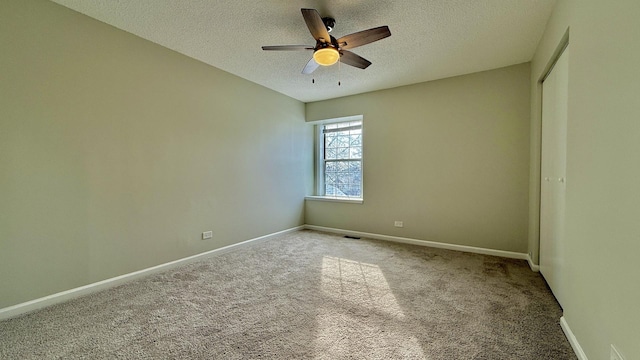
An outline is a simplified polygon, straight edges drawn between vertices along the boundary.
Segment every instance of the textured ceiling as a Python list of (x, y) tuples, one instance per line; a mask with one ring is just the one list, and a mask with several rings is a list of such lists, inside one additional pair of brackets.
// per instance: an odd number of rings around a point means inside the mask
[[(116, 27), (201, 61), (304, 102), (327, 99), (492, 69), (530, 61), (556, 0), (404, 0), (400, 1), (378, 0), (295, 1), (285, 0), (255, 1), (221, 0), (53, 0), (60, 4)], [(261, 45), (315, 44), (301, 15), (300, 8), (315, 8), (324, 16), (335, 17), (336, 25), (331, 34), (337, 38), (350, 33), (383, 25), (389, 26), (393, 36), (352, 50), (374, 63), (364, 70), (344, 65), (318, 68), (312, 75), (300, 74), (312, 51), (261, 51)]]

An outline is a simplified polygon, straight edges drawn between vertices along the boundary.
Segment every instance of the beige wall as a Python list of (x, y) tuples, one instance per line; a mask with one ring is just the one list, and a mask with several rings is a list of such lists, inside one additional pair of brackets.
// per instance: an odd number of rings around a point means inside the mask
[[(46, 1), (3, 0), (0, 5), (0, 308), (303, 224), (303, 196), (311, 192), (313, 180), (312, 131), (304, 121), (304, 104)], [(214, 240), (201, 241), (201, 231), (214, 230)]]
[[(311, 121), (360, 114), (364, 114), (364, 204), (353, 204), (306, 201), (306, 224), (510, 251), (527, 252), (530, 98), (529, 87), (530, 69), (528, 63), (505, 68), (447, 79), (308, 104), (306, 108), (307, 121)], [(404, 228), (394, 228), (394, 220), (404, 220)]]
[[(614, 343), (626, 359), (640, 359), (640, 263), (638, 259), (640, 248), (640, 109), (638, 98), (640, 91), (640, 25), (640, 3), (636, 0), (622, 0), (611, 2), (596, 0), (560, 0), (550, 20), (532, 63), (532, 173), (531, 184), (538, 182), (540, 109), (539, 80), (552, 60), (554, 51), (568, 28), (571, 51), (569, 59), (569, 83), (565, 246), (568, 290), (564, 308), (564, 316), (589, 359), (609, 359), (610, 344)], [(538, 237), (532, 232), (529, 246), (537, 252)], [(537, 221), (533, 207), (532, 226)]]
[[(304, 223), (302, 196), (311, 192), (311, 126), (302, 123), (306, 112), (303, 104), (46, 1), (0, 1), (0, 281), (0, 308), (294, 226)], [(615, 343), (627, 359), (640, 358), (639, 266), (635, 256), (640, 250), (640, 194), (637, 184), (640, 173), (640, 111), (636, 98), (640, 94), (639, 1), (559, 0), (531, 66), (531, 90), (528, 86), (529, 67), (524, 65), (306, 105), (307, 121), (364, 113), (365, 125), (365, 203), (360, 205), (308, 201), (305, 221), (310, 224), (512, 251), (528, 251), (538, 260), (539, 117), (539, 82), (567, 28), (571, 28), (566, 231), (569, 293), (565, 306), (565, 317), (590, 359), (608, 359), (609, 343)], [(214, 240), (200, 241), (201, 231), (214, 230)], [(404, 220), (405, 228), (393, 228), (393, 220)], [(531, 139), (531, 166), (529, 170), (529, 135)]]

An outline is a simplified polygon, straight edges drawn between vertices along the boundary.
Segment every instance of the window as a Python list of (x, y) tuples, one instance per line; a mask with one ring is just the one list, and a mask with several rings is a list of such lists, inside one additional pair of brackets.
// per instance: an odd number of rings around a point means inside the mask
[(329, 197), (350, 198), (361, 199), (363, 194), (362, 188), (362, 120), (357, 120), (319, 125), (318, 158), (318, 195)]

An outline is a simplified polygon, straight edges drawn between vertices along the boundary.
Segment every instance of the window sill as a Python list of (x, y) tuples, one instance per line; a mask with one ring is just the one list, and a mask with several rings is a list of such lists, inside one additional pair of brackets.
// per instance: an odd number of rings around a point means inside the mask
[(364, 199), (360, 198), (350, 198), (340, 197), (320, 196), (305, 196), (305, 200), (320, 201), (334, 202), (338, 202), (356, 204), (362, 204)]

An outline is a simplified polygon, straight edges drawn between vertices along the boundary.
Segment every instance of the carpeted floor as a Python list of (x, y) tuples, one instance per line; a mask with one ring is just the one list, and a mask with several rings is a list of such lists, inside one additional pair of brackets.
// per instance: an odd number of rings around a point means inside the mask
[(248, 246), (170, 271), (19, 317), (0, 322), (0, 359), (7, 359), (299, 359), (304, 358), (337, 359), (576, 359), (559, 325), (561, 311), (539, 274), (532, 272), (524, 261), (371, 240), (355, 240), (313, 231), (300, 231)]

